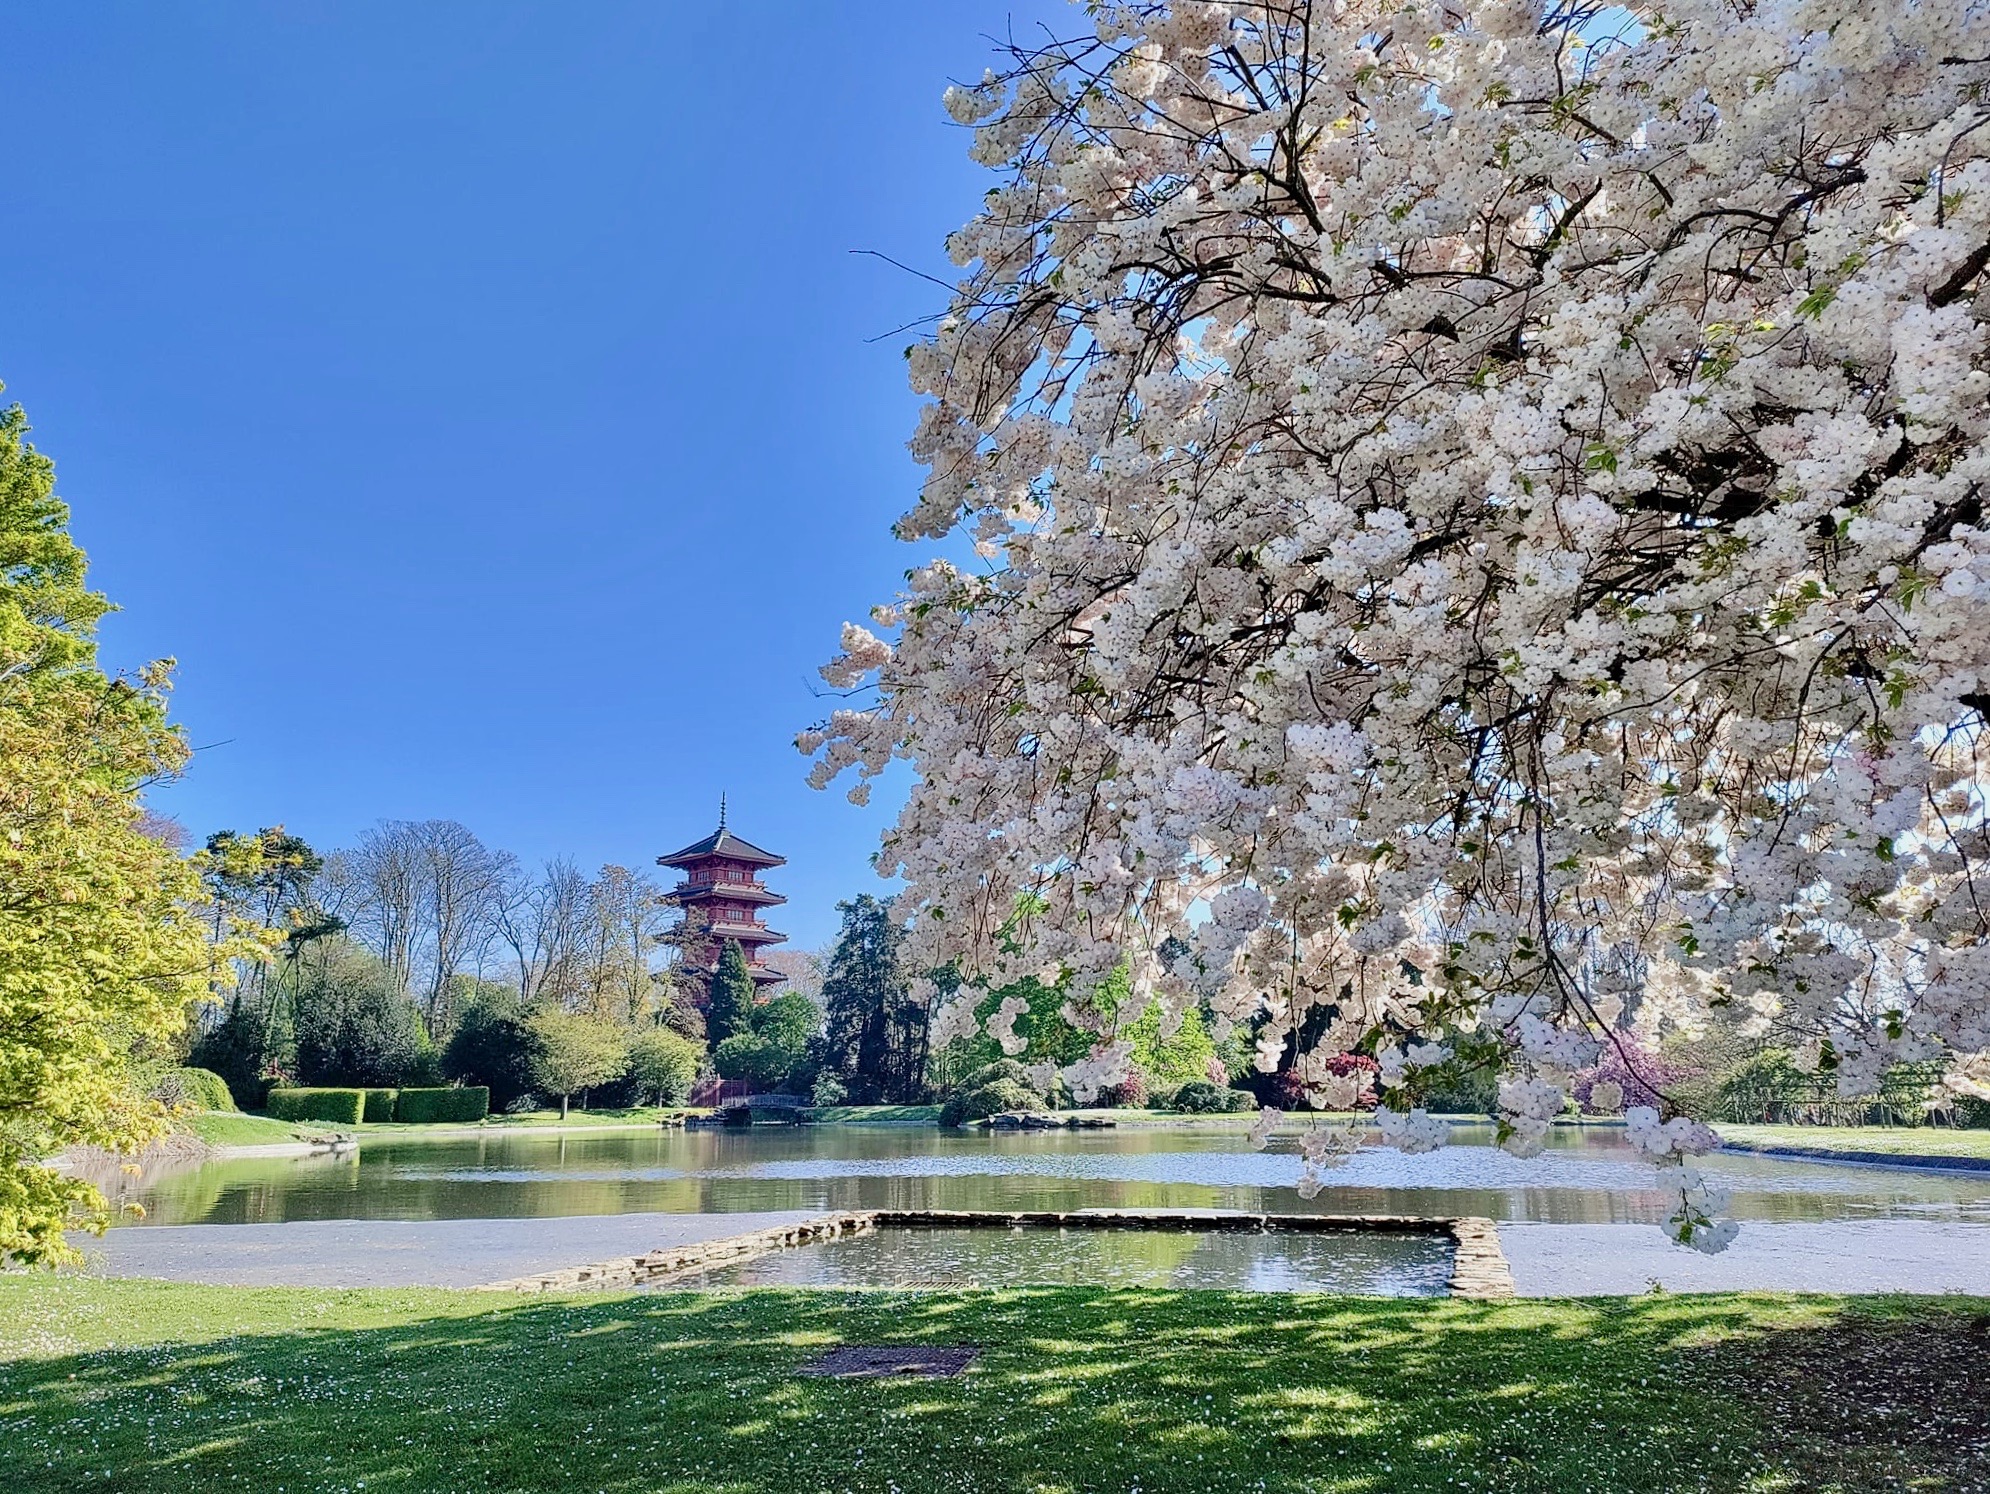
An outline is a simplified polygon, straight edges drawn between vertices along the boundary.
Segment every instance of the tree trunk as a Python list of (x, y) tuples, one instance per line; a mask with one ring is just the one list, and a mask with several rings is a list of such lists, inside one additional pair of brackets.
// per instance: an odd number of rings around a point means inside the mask
[(561, 1117), (563, 1121), (568, 1117), (570, 1096), (563, 1094), (561, 1106)]

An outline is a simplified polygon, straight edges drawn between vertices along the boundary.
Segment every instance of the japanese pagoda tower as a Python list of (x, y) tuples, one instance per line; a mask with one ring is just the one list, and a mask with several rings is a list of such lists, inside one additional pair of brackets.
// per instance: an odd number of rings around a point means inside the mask
[(757, 989), (766, 989), (787, 979), (762, 961), (765, 948), (785, 941), (787, 936), (768, 927), (763, 920), (764, 909), (784, 903), (786, 898), (765, 888), (760, 879), (766, 869), (784, 865), (786, 860), (737, 837), (727, 828), (725, 802), (722, 796), (717, 830), (681, 850), (657, 858), (658, 865), (682, 871), (684, 878), (671, 892), (671, 900), (685, 910), (684, 968), (709, 981), (726, 940), (738, 941)]

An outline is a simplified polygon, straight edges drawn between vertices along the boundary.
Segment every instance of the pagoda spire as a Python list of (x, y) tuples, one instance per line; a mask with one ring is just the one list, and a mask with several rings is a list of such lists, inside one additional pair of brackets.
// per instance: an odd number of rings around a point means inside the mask
[(727, 796), (722, 790), (718, 821), (718, 828), (722, 831), (727, 827)]

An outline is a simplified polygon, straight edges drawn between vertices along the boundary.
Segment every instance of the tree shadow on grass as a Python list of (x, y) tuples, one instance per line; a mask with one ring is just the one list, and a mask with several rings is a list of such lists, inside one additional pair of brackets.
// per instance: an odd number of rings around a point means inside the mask
[(1792, 1487), (1828, 1494), (1857, 1490), (1990, 1491), (1990, 1317), (1980, 1303), (1949, 1311), (1923, 1303), (1883, 1298), (1824, 1322), (1780, 1327), (1688, 1349), (1683, 1354), (1689, 1374), (1747, 1403), (1760, 1421), (1777, 1429)]
[[(798, 1491), (1197, 1491), (1599, 1490), (1804, 1489), (1747, 1399), (1721, 1392), (1763, 1377), (1860, 1323), (1830, 1299), (1649, 1298), (1627, 1303), (1472, 1303), (1131, 1290), (1043, 1289), (935, 1294), (789, 1291), (509, 1300), (475, 1311), (462, 1296), (381, 1327), (380, 1294), (287, 1294), (286, 1304), (323, 1302), (322, 1326), (227, 1330), (250, 1311), (229, 1289), (149, 1286), (103, 1304), (108, 1313), (171, 1304), (180, 1342), (0, 1361), (0, 1434), (8, 1490), (401, 1490)], [(794, 1371), (836, 1344), (976, 1344), (982, 1355), (960, 1379), (811, 1380)], [(1982, 1334), (1982, 1304), (1925, 1320), (1929, 1332)]]

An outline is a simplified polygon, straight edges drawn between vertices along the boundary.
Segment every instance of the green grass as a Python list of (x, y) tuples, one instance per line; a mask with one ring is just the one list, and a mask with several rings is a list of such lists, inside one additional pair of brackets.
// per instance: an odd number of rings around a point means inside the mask
[(630, 1128), (655, 1126), (668, 1117), (689, 1114), (683, 1107), (636, 1106), (582, 1110), (574, 1107), (563, 1120), (557, 1108), (510, 1115), (492, 1115), (479, 1122), (444, 1121), (427, 1123), (374, 1122), (346, 1128), (356, 1134), (401, 1135), (470, 1131), (537, 1129), (552, 1127), (577, 1128)]
[(372, 1123), (344, 1126), (279, 1121), (262, 1115), (231, 1112), (196, 1112), (185, 1117), (183, 1124), (201, 1140), (215, 1146), (256, 1145), (290, 1141), (313, 1135), (341, 1132), (358, 1135), (405, 1136), (491, 1130), (537, 1129), (551, 1127), (584, 1128), (626, 1128), (654, 1126), (667, 1117), (686, 1113), (679, 1107), (630, 1107), (584, 1111), (573, 1109), (563, 1121), (556, 1109), (530, 1112), (514, 1116), (493, 1116), (482, 1122), (441, 1122), (420, 1124)]
[[(1990, 1392), (1963, 1370), (1990, 1324), (1988, 1302), (1739, 1297), (1505, 1304), (1043, 1288), (954, 1294), (762, 1292), (518, 1298), (438, 1291), (234, 1289), (133, 1281), (0, 1277), (0, 1433), (10, 1494), (60, 1490), (595, 1491), (599, 1494), (939, 1494), (1077, 1491), (1524, 1491), (1850, 1490), (1959, 1488), (1979, 1476)], [(958, 1380), (797, 1378), (796, 1367), (843, 1342), (982, 1345), (980, 1362)], [(1817, 1360), (1854, 1373), (1841, 1406)], [(1931, 1419), (1955, 1430), (1952, 1446), (1915, 1431)]]
[(1944, 1127), (1835, 1127), (1784, 1125), (1722, 1125), (1716, 1128), (1724, 1140), (1750, 1145), (1794, 1146), (1837, 1151), (1979, 1158), (1990, 1160), (1990, 1129), (1955, 1129)]
[(939, 1105), (839, 1105), (815, 1108), (811, 1113), (816, 1123), (860, 1124), (936, 1124), (939, 1111)]
[(207, 1111), (188, 1114), (181, 1119), (187, 1130), (203, 1142), (215, 1146), (263, 1145), (296, 1141), (314, 1135), (327, 1134), (339, 1128), (307, 1123), (280, 1121), (259, 1115), (236, 1112)]
[[(625, 1127), (639, 1125), (655, 1126), (667, 1118), (687, 1113), (683, 1107), (634, 1106), (583, 1110), (573, 1107), (564, 1119), (557, 1108), (533, 1111), (515, 1115), (493, 1115), (480, 1125), (488, 1128), (528, 1129), (547, 1126), (584, 1127)], [(404, 1132), (424, 1128), (388, 1123), (371, 1128), (385, 1132), (395, 1131)]]

